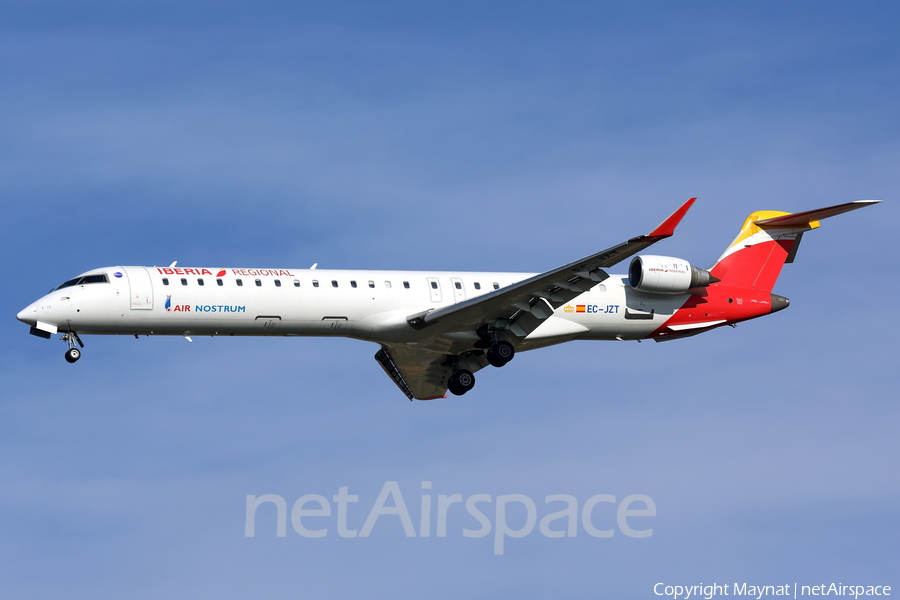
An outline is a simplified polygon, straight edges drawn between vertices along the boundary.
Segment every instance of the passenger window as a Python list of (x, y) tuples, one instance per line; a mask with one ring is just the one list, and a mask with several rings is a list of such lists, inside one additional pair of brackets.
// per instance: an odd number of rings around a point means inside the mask
[(454, 282), (455, 284), (455, 288), (458, 289), (462, 289), (462, 286), (460, 282)]
[(370, 280), (368, 281), (368, 285), (370, 288), (374, 288), (375, 286), (375, 285), (374, 281)]
[(187, 280), (186, 278), (182, 278), (181, 280), (181, 284), (184, 286), (188, 285), (187, 284)]
[(221, 278), (217, 278), (217, 280), (216, 281), (218, 286), (223, 286), (223, 280)]
[(317, 288), (319, 287), (319, 283), (318, 280), (313, 280), (312, 283), (313, 287)]
[(331, 282), (333, 287), (336, 288), (338, 287), (338, 282), (336, 280), (332, 280), (332, 282)]
[(278, 279), (274, 280), (275, 287), (281, 287), (281, 281)]
[(257, 287), (261, 287), (262, 285), (261, 280), (259, 279), (255, 279), (255, 284)]
[(479, 282), (475, 282), (474, 284), (474, 288), (477, 290), (480, 290), (481, 288), (481, 286)]
[(410, 287), (410, 285), (408, 281), (404, 281), (403, 284), (403, 285), (405, 289), (409, 289)]
[(436, 281), (432, 281), (430, 282), (432, 289), (438, 289), (438, 284)]
[(351, 280), (350, 284), (352, 288), (357, 288), (357, 283), (355, 280)]
[(202, 278), (198, 278), (197, 282), (199, 286), (203, 286), (204, 284), (204, 280)]
[(169, 281), (168, 278), (163, 278), (162, 281), (163, 285), (167, 286), (169, 285)]
[(294, 287), (300, 287), (300, 283), (299, 280), (295, 279), (296, 280), (293, 280)]
[(392, 287), (391, 282), (386, 280), (384, 283), (385, 283), (385, 288), (391, 289), (390, 288)]
[(236, 279), (236, 285), (240, 287), (243, 285), (242, 280), (243, 279)]
[(500, 287), (499, 283), (495, 282), (493, 284), (493, 288), (494, 290), (498, 290)]

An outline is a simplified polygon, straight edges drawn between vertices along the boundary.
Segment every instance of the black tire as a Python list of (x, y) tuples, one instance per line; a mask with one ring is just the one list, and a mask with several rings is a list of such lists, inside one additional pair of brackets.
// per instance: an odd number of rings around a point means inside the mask
[(488, 362), (495, 367), (502, 367), (512, 360), (515, 354), (515, 349), (513, 345), (506, 341), (499, 341), (490, 348), (487, 353)]
[(475, 383), (475, 379), (473, 374), (469, 371), (464, 369), (456, 372), (450, 379), (448, 383), (448, 390), (453, 394), (458, 396), (464, 394), (473, 388)]
[(72, 348), (67, 350), (65, 354), (65, 360), (70, 363), (74, 363), (80, 358), (81, 354), (80, 350), (76, 348)]
[(467, 391), (471, 390), (475, 384), (475, 379), (474, 375), (469, 371), (464, 369), (456, 372), (456, 379), (461, 388)]

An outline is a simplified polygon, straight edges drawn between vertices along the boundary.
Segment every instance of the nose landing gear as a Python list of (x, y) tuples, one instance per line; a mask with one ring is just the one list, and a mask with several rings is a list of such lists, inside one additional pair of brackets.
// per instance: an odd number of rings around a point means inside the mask
[(84, 347), (84, 345), (77, 333), (73, 332), (63, 333), (60, 339), (67, 342), (69, 348), (65, 353), (65, 360), (69, 363), (75, 363), (81, 356), (81, 351), (78, 349)]

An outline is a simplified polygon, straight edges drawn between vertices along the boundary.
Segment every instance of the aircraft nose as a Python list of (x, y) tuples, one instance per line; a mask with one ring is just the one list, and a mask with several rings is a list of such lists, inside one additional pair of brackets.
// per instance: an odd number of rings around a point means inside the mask
[(35, 303), (34, 303), (21, 310), (17, 315), (17, 319), (22, 322), (34, 326), (36, 323), (36, 318), (37, 312)]

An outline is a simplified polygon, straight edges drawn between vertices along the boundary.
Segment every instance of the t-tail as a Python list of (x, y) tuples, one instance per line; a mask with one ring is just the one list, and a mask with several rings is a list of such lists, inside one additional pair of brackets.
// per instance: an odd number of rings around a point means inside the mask
[(793, 262), (803, 235), (807, 231), (818, 228), (822, 219), (865, 207), (880, 202), (879, 200), (862, 200), (825, 208), (796, 213), (789, 213), (773, 211), (757, 211), (748, 216), (736, 238), (709, 270), (712, 275), (721, 280), (723, 286), (754, 289), (761, 292), (771, 292), (784, 264)]
[(723, 325), (730, 325), (776, 312), (788, 307), (790, 303), (788, 299), (772, 292), (783, 265), (793, 261), (804, 233), (819, 227), (819, 220), (880, 202), (876, 200), (863, 200), (820, 209), (796, 213), (765, 211), (754, 212), (745, 220), (738, 235), (712, 267), (699, 271), (707, 274), (707, 283), (701, 285), (676, 312), (648, 337), (659, 341), (663, 341), (695, 335)]

